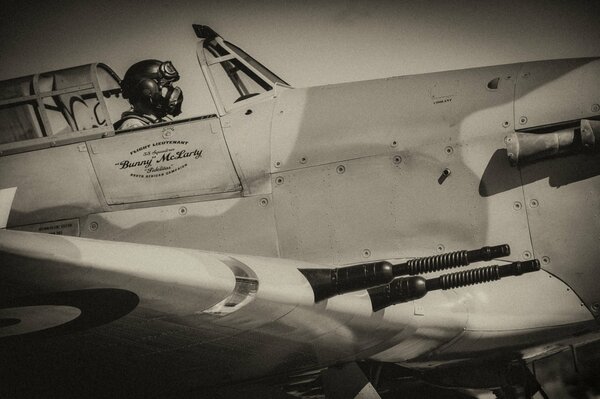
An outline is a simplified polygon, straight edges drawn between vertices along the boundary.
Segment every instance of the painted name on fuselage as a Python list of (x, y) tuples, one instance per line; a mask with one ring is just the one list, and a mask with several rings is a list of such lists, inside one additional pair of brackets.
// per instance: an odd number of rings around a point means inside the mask
[(128, 170), (131, 177), (139, 178), (153, 178), (167, 176), (179, 171), (188, 166), (190, 161), (199, 160), (202, 156), (204, 150), (199, 148), (189, 149), (187, 141), (167, 140), (145, 145), (137, 148), (129, 152), (129, 155), (139, 155), (134, 159), (125, 159), (115, 163), (119, 170)]

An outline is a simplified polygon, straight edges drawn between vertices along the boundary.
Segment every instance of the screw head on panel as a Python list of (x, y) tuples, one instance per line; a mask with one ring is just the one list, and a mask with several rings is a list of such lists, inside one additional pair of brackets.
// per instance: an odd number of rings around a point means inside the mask
[(543, 256), (541, 259), (541, 263), (546, 265), (550, 263), (550, 261), (551, 261), (549, 256)]

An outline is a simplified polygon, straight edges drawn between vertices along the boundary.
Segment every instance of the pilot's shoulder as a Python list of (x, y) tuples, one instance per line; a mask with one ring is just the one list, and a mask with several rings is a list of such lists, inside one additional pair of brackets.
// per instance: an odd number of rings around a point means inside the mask
[(135, 118), (131, 117), (126, 119), (125, 119), (121, 125), (119, 126), (119, 130), (134, 128), (146, 126), (150, 123), (148, 123), (138, 118)]
[(131, 111), (123, 112), (121, 119), (117, 122), (114, 125), (115, 130), (121, 130), (142, 127), (147, 126), (155, 122), (155, 118), (151, 115), (144, 115), (136, 113)]

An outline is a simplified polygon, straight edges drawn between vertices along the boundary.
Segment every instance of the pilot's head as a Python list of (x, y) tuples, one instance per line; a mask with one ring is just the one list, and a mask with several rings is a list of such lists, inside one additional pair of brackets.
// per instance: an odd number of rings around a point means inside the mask
[(131, 66), (127, 71), (121, 83), (122, 92), (124, 97), (129, 100), (133, 107), (144, 112), (150, 112), (159, 118), (169, 115), (176, 116), (180, 114), (183, 97), (182, 91), (178, 86), (173, 86), (173, 82), (179, 81), (179, 75), (173, 64), (169, 61), (162, 62), (158, 60), (149, 59), (138, 62)]

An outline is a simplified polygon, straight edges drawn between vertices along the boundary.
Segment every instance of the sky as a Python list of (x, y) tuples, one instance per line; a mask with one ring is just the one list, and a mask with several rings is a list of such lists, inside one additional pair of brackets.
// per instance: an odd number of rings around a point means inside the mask
[(208, 96), (196, 59), (196, 38), (191, 27), (193, 23), (209, 25), (226, 39), (238, 45), (295, 87), (302, 87), (411, 74), (546, 59), (600, 56), (600, 1), (443, 1), (309, 0), (287, 1), (178, 1), (148, 0), (141, 2), (106, 0), (101, 2), (81, 1), (59, 1), (45, 2), (0, 0), (3, 10), (0, 16), (0, 80), (99, 61), (108, 64), (121, 76), (131, 64), (142, 59), (153, 58), (172, 61), (182, 74), (180, 84), (186, 95), (184, 111), (190, 112), (207, 106), (199, 97)]

